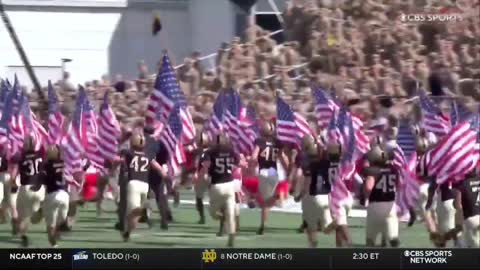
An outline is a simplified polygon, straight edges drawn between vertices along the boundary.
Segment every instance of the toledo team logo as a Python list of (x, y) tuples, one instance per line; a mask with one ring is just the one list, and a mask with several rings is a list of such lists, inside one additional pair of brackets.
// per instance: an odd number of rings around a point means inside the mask
[(210, 250), (205, 249), (205, 250), (206, 251), (202, 252), (202, 260), (206, 263), (214, 262), (215, 261), (217, 257), (216, 252), (214, 249), (210, 249)]
[(74, 261), (81, 260), (88, 260), (88, 253), (87, 255), (86, 251), (81, 251), (77, 252), (77, 253), (73, 255), (73, 259)]

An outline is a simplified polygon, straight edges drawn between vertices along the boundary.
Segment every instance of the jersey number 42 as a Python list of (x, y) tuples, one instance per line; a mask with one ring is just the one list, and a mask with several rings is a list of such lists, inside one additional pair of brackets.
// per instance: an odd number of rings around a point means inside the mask
[(147, 157), (139, 156), (134, 156), (131, 161), (130, 164), (130, 168), (134, 169), (137, 172), (147, 172), (148, 170), (149, 161)]

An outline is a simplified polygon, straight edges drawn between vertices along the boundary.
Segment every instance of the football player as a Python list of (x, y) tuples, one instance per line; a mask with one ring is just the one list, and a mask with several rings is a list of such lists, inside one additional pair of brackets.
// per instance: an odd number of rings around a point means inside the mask
[(260, 196), (261, 218), (261, 224), (256, 234), (263, 235), (269, 208), (274, 205), (277, 200), (283, 201), (288, 195), (289, 189), (287, 181), (279, 182), (279, 171), (277, 167), (277, 161), (280, 161), (281, 165), (284, 169), (287, 169), (289, 164), (288, 159), (282, 148), (281, 142), (275, 138), (275, 129), (274, 124), (270, 122), (265, 122), (261, 128), (261, 137), (256, 142), (256, 146), (251, 157), (252, 160), (258, 164), (259, 171), (258, 176), (258, 191)]
[(147, 155), (145, 151), (145, 138), (142, 132), (137, 132), (131, 136), (130, 143), (130, 149), (122, 152), (122, 160), (126, 163), (127, 167), (128, 180), (127, 187), (127, 209), (125, 229), (122, 234), (124, 241), (129, 241), (131, 231), (135, 229), (139, 218), (141, 217), (144, 211), (144, 205), (147, 199), (147, 195), (149, 191), (149, 170), (151, 166), (163, 174), (167, 173), (163, 171), (164, 167), (160, 166), (154, 158)]
[(204, 132), (199, 132), (197, 139), (197, 143), (198, 147), (194, 153), (195, 165), (197, 171), (194, 174), (194, 187), (196, 202), (195, 200), (196, 209), (199, 215), (199, 219), (198, 224), (205, 224), (204, 204), (203, 202), (204, 194), (208, 189), (208, 183), (209, 183), (208, 179), (200, 178), (198, 172), (201, 168), (202, 161), (205, 161), (206, 155), (208, 151), (209, 147), (209, 138), (208, 134)]
[(233, 248), (236, 230), (235, 217), (235, 209), (236, 205), (235, 198), (235, 186), (233, 174), (234, 167), (239, 165), (240, 161), (238, 156), (235, 153), (228, 137), (224, 134), (219, 134), (216, 139), (216, 145), (211, 148), (206, 154), (198, 176), (205, 179), (207, 173), (210, 178), (210, 186), (209, 191), (210, 205), (209, 212), (213, 219), (218, 220), (224, 220), (227, 229), (228, 237), (228, 246)]
[[(420, 192), (418, 200), (418, 207), (425, 223), (426, 228), (430, 235), (430, 239), (435, 245), (439, 245), (442, 241), (441, 236), (438, 231), (437, 228), (434, 211), (432, 211), (431, 207), (427, 207), (429, 203), (429, 189), (431, 189), (430, 184), (435, 182), (435, 179), (430, 176), (427, 169), (426, 159), (422, 157), (427, 151), (430, 146), (430, 142), (426, 137), (422, 136), (417, 136), (416, 143), (416, 150), (418, 158), (416, 172), (417, 170), (417, 175), (424, 183), (420, 187)], [(411, 219), (409, 223), (411, 225), (415, 220), (415, 215), (414, 211), (410, 211), (410, 217)]]
[(399, 247), (398, 230), (399, 222), (395, 204), (395, 200), (399, 173), (389, 162), (393, 156), (392, 152), (387, 152), (383, 145), (374, 145), (367, 154), (367, 156), (370, 166), (364, 169), (363, 173), (365, 177), (365, 196), (368, 200), (367, 213), (366, 246), (374, 246), (378, 235), (385, 231), (387, 240), (392, 247)]
[(64, 163), (59, 146), (57, 145), (52, 145), (47, 148), (47, 160), (44, 166), (43, 182), (46, 187), (46, 196), (44, 206), (45, 218), (49, 243), (53, 247), (57, 246), (58, 233), (57, 226), (64, 223), (67, 218), (70, 198), (67, 191), (68, 186), (63, 176), (64, 167)]
[[(41, 175), (44, 158), (42, 152), (35, 149), (35, 142), (32, 136), (25, 136), (22, 151), (13, 156), (9, 165), (9, 172), (13, 179), (15, 179), (19, 173), (20, 177), (20, 186), (18, 191), (17, 204), (18, 217), (17, 230), (20, 237), (22, 246), (27, 247), (29, 244), (29, 240), (27, 236), (28, 227), (33, 214), (38, 212), (41, 208), (41, 204), (45, 196), (45, 190), (42, 181)], [(13, 183), (14, 188), (17, 183)]]
[(465, 242), (467, 247), (472, 248), (480, 248), (480, 182), (479, 177), (478, 168), (465, 176), (465, 180), (461, 181), (454, 185), (454, 188), (458, 190), (461, 203), (462, 213), (463, 213), (464, 235)]
[[(304, 150), (308, 156), (308, 160), (305, 166), (311, 177), (304, 177), (304, 187), (301, 194), (302, 198), (302, 207), (303, 217), (307, 224), (307, 237), (311, 248), (317, 246), (317, 239), (316, 235), (319, 223), (325, 233), (329, 233), (336, 226), (332, 219), (329, 207), (329, 194), (331, 190), (331, 183), (334, 181), (338, 171), (339, 157), (329, 152), (328, 156), (323, 150), (322, 152), (312, 136), (304, 136)], [(334, 153), (332, 146), (327, 148)]]

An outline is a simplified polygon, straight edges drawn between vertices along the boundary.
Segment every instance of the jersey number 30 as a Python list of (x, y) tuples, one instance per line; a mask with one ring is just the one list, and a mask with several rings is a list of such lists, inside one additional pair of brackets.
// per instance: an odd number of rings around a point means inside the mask
[(396, 191), (395, 190), (395, 185), (396, 175), (394, 174), (391, 174), (387, 175), (382, 175), (382, 176), (380, 180), (375, 186), (376, 189), (382, 190), (383, 193), (392, 192)]
[(23, 164), (23, 165), (28, 167), (28, 170), (24, 173), (28, 176), (33, 176), (38, 174), (39, 172), (39, 166), (42, 161), (42, 158), (38, 158), (34, 160), (25, 160)]
[(130, 168), (134, 169), (137, 172), (146, 172), (148, 169), (149, 160), (146, 157), (134, 156), (130, 163)]
[(234, 160), (233, 158), (216, 158), (215, 161), (215, 172), (219, 174), (223, 174), (226, 173), (230, 174), (232, 173)]

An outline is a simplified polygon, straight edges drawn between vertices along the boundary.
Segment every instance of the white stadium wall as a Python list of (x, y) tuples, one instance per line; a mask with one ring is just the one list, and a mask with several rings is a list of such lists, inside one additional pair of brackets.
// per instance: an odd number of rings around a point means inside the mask
[[(70, 72), (74, 83), (83, 83), (89, 80), (98, 79), (105, 74), (112, 76), (121, 74), (128, 78), (135, 78), (137, 74), (137, 61), (144, 60), (153, 71), (164, 49), (168, 49), (174, 62), (179, 63), (195, 49), (206, 55), (217, 50), (221, 42), (231, 40), (234, 35), (234, 9), (229, 1), (207, 0), (63, 0), (4, 0), (7, 12), (32, 65), (39, 72), (38, 76), (43, 86), (50, 79), (55, 80), (61, 77), (45, 78), (58, 73), (58, 68), (61, 64), (61, 58), (68, 58), (74, 60), (66, 65), (66, 70)], [(3, 24), (0, 22), (0, 77), (10, 76), (11, 71), (20, 69), (23, 65)], [(159, 12), (164, 28), (158, 36), (153, 37), (151, 32), (153, 16), (153, 12)], [(32, 84), (23, 78), (22, 83), (28, 86)], [(22, 77), (26, 76), (26, 72), (20, 72)]]

